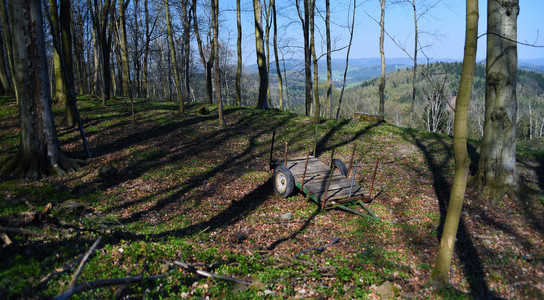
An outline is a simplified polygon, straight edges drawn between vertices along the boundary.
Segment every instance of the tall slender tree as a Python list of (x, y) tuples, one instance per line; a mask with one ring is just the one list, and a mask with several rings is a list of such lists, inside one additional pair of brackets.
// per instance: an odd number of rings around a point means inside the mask
[(241, 89), (242, 67), (242, 36), (241, 13), (241, 0), (236, 0), (237, 18), (237, 65), (235, 89), (236, 93), (236, 105), (241, 106)]
[(467, 138), (467, 120), (469, 103), (473, 84), (473, 78), (476, 59), (478, 27), (478, 0), (466, 0), (466, 25), (465, 48), (460, 83), (455, 108), (454, 133), (454, 145), (455, 167), (454, 179), (443, 230), (435, 266), (428, 283), (435, 286), (441, 287), (445, 286), (448, 280), (453, 252), (464, 198), (469, 171), (470, 159), (468, 154), (466, 142)]
[(131, 0), (118, 0), (118, 9), (119, 13), (118, 22), (119, 42), (121, 66), (122, 81), (121, 84), (121, 94), (126, 97), (130, 96), (129, 95), (130, 77), (129, 58), (128, 51), (128, 46), (126, 28), (126, 11)]
[[(311, 112), (312, 102), (313, 99), (312, 94), (312, 86), (311, 63), (310, 38), (310, 27), (309, 23), (310, 19), (309, 12), (310, 11), (309, 2), (312, 0), (296, 0), (295, 2), (299, 19), (300, 19), (302, 25), (304, 41), (304, 57), (305, 79), (305, 115), (309, 116)], [(303, 1), (303, 9), (300, 8), (299, 1)]]
[(487, 18), (488, 22), (487, 29), (486, 84), (484, 134), (482, 140), (478, 169), (475, 179), (475, 184), (482, 198), (489, 197), (492, 202), (498, 202), (505, 194), (512, 198), (517, 198), (518, 182), (518, 174), (516, 164), (517, 95), (516, 91), (517, 77), (517, 19), (519, 12), (519, 0), (488, 0)]
[(315, 123), (319, 123), (320, 109), (319, 88), (318, 79), (319, 81), (318, 72), (318, 63), (315, 46), (315, 0), (309, 0), (309, 4), (310, 12), (309, 10), (310, 26), (310, 51), (312, 56), (313, 66), (313, 70), (314, 76), (313, 81), (314, 107), (314, 115)]
[[(208, 104), (212, 104), (213, 102), (212, 71), (214, 63), (214, 48), (212, 45), (210, 48), (210, 53), (206, 53), (199, 29), (199, 24), (197, 16), (197, 0), (193, 0), (192, 5), (192, 12), (193, 24), (195, 36), (197, 43), (202, 64), (205, 69), (206, 81), (206, 92), (207, 96)], [(209, 42), (213, 45), (214, 41)], [(207, 33), (210, 35), (210, 32)]]
[(253, 0), (254, 16), (255, 32), (255, 36), (257, 59), (257, 66), (258, 64), (260, 82), (259, 87), (259, 93), (258, 97), (257, 108), (261, 108), (265, 109), (268, 108), (267, 92), (268, 88), (268, 73), (266, 65), (266, 56), (264, 48), (263, 32), (262, 19), (262, 8), (260, 0)]
[(331, 99), (332, 95), (332, 74), (331, 57), (332, 49), (331, 44), (330, 21), (330, 0), (325, 0), (326, 10), (326, 16), (325, 20), (326, 30), (326, 40), (327, 54), (326, 58), (327, 70), (327, 81), (326, 102), (327, 110), (326, 112), (327, 118), (331, 119), (332, 103)]
[(226, 126), (223, 114), (223, 109), (221, 93), (220, 67), (219, 56), (219, 5), (218, 0), (212, 0), (212, 5), (211, 9), (212, 13), (212, 21), (213, 41), (215, 68), (215, 84), (217, 101), (218, 109), (218, 115), (219, 125), (223, 127)]
[(380, 32), (379, 45), (381, 61), (381, 72), (379, 86), (379, 112), (378, 112), (380, 120), (384, 120), (385, 116), (385, 99), (386, 71), (385, 54), (384, 47), (385, 25), (385, 10), (386, 0), (379, 0), (381, 9), (380, 26)]
[(166, 20), (168, 33), (169, 46), (170, 50), (171, 58), (173, 66), (172, 68), (174, 72), (174, 78), (176, 89), (179, 105), (179, 111), (178, 109), (179, 114), (184, 114), (184, 99), (183, 101), (180, 79), (177, 66), (177, 61), (174, 40), (174, 34), (171, 21), (169, 6), (169, 0), (164, 0), (164, 4), (166, 16)]
[(272, 9), (273, 19), (274, 33), (273, 40), (274, 54), (277, 74), (278, 80), (278, 84), (279, 92), (278, 90), (279, 106), (280, 110), (284, 110), (283, 101), (283, 80), (281, 70), (279, 63), (278, 47), (278, 43), (277, 39), (278, 31), (277, 19), (276, 6), (275, 1), (272, 1), (271, 5)]

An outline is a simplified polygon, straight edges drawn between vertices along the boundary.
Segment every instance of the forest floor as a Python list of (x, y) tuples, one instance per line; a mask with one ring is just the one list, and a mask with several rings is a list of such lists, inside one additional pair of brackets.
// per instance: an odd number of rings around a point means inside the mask
[[(133, 276), (133, 282), (80, 292), (83, 298), (147, 296), (151, 298), (259, 298), (263, 297), (306, 298), (467, 298), (543, 299), (544, 292), (544, 142), (519, 145), (518, 162), (522, 192), (518, 201), (506, 197), (496, 205), (479, 199), (469, 188), (465, 200), (450, 275), (450, 286), (443, 289), (426, 288), (424, 284), (434, 265), (454, 172), (451, 137), (382, 124), (342, 120), (323, 121), (317, 128), (317, 156), (326, 164), (334, 147), (336, 156), (348, 164), (354, 144), (357, 163), (356, 182), (368, 190), (375, 162), (379, 160), (371, 207), (380, 221), (339, 210), (323, 211), (299, 193), (286, 199), (274, 194), (269, 166), (270, 144), (275, 130), (275, 158), (283, 158), (284, 146), (288, 141), (288, 157), (303, 157), (313, 146), (316, 130), (311, 119), (273, 110), (227, 107), (225, 111), (226, 128), (219, 128), (215, 106), (191, 105), (184, 116), (175, 115), (177, 103), (136, 100), (135, 124), (131, 123), (129, 101), (112, 101), (104, 109), (97, 100), (82, 98), (79, 103), (93, 157), (85, 168), (64, 178), (46, 178), (36, 181), (0, 180), (0, 298), (44, 298), (57, 295), (67, 290), (84, 253), (101, 237), (97, 248), (85, 263), (75, 285), (82, 288), (99, 280)], [(0, 117), (0, 163), (16, 153), (19, 140), (16, 107), (12, 100), (2, 98)], [(61, 148), (72, 157), (84, 157), (78, 132), (58, 126)], [(213, 274), (226, 275), (228, 279), (204, 277), (173, 263), (177, 260)], [(471, 142), (468, 147), (474, 164), (477, 160), (477, 142)], [(209, 114), (197, 113), (202, 106), (211, 109)], [(60, 124), (61, 105), (54, 105)]]

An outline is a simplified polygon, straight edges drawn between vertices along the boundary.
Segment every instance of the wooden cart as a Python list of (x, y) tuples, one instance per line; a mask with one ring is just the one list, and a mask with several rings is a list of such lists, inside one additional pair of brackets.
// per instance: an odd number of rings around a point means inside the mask
[(274, 170), (273, 181), (275, 192), (279, 195), (286, 198), (293, 194), (296, 187), (310, 199), (317, 203), (323, 209), (339, 208), (362, 216), (369, 217), (367, 215), (343, 205), (350, 203), (357, 203), (363, 207), (373, 218), (378, 218), (363, 202), (372, 202), (371, 193), (365, 190), (355, 182), (353, 177), (355, 173), (353, 171), (352, 179), (348, 178), (348, 169), (342, 160), (333, 158), (334, 152), (331, 156), (331, 160), (328, 166), (317, 158), (308, 154), (306, 157), (300, 157), (291, 159), (287, 159), (286, 155), (287, 151), (287, 145), (286, 143), (284, 159), (273, 159), (272, 156), (274, 139), (273, 135), (271, 150), (270, 161), (270, 168)]

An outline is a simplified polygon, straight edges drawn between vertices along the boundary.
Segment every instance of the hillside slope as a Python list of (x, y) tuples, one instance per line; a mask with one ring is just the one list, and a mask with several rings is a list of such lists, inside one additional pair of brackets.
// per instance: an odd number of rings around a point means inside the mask
[[(525, 184), (523, 202), (503, 199), (497, 207), (476, 199), (470, 191), (467, 195), (452, 266), (451, 289), (431, 290), (423, 288), (424, 280), (429, 277), (438, 248), (438, 240), (445, 215), (453, 169), (450, 137), (387, 125), (344, 120), (322, 122), (317, 129), (318, 158), (327, 164), (334, 148), (336, 157), (348, 162), (354, 145), (358, 165), (355, 180), (368, 190), (375, 161), (380, 159), (370, 208), (381, 218), (376, 221), (338, 210), (322, 211), (299, 193), (286, 199), (274, 194), (268, 163), (273, 132), (277, 141), (273, 157), (283, 158), (286, 141), (288, 157), (302, 157), (313, 145), (315, 130), (311, 119), (273, 110), (264, 111), (239, 107), (227, 107), (224, 113), (228, 128), (217, 127), (217, 108), (208, 106), (212, 114), (200, 115), (197, 104), (188, 105), (188, 116), (175, 116), (176, 103), (136, 100), (136, 123), (131, 126), (129, 102), (118, 101), (105, 108), (97, 101), (80, 99), (79, 103), (94, 157), (85, 169), (66, 178), (46, 178), (40, 181), (4, 180), (0, 183), (0, 227), (26, 230), (6, 233), (12, 243), (4, 241), (0, 250), (0, 298), (51, 297), (67, 289), (79, 258), (100, 235), (102, 241), (83, 269), (78, 284), (109, 278), (145, 275), (146, 279), (130, 285), (107, 287), (83, 293), (81, 297), (150, 297), (245, 298), (269, 295), (285, 298), (309, 297), (337, 299), (341, 297), (380, 299), (386, 280), (398, 287), (397, 296), (415, 298), (518, 298), (543, 296), (544, 214), (542, 151), (524, 147), (520, 173)], [(2, 101), (0, 155), (2, 160), (15, 153), (18, 131), (13, 100)], [(212, 273), (226, 275), (252, 284), (235, 283), (218, 278), (214, 280), (185, 271), (172, 263), (176, 259)], [(83, 155), (77, 132), (59, 128), (62, 148), (73, 156)], [(29, 223), (25, 217), (41, 211), (49, 203), (53, 205), (53, 211)], [(477, 149), (472, 144), (469, 148), (473, 159), (477, 158)], [(60, 121), (61, 107), (54, 107)], [(165, 274), (163, 279), (150, 276)]]

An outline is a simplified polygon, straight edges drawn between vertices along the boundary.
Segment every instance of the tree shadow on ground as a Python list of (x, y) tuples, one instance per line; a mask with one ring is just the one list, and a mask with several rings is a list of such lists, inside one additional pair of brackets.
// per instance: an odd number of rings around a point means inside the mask
[(352, 137), (343, 140), (338, 142), (335, 142), (331, 145), (328, 144), (335, 134), (342, 130), (345, 126), (349, 124), (351, 120), (345, 119), (329, 130), (321, 137), (317, 143), (316, 152), (316, 157), (320, 156), (320, 155), (329, 150), (343, 146), (355, 141), (360, 137), (372, 130), (374, 128), (381, 125), (381, 122), (371, 123), (355, 133)]
[[(434, 135), (431, 139), (424, 140), (417, 136), (413, 132), (409, 132), (409, 136), (403, 137), (406, 141), (414, 143), (420, 150), (423, 154), (433, 178), (433, 185), (438, 201), (440, 213), (440, 219), (437, 231), (437, 239), (440, 241), (447, 212), (447, 208), (451, 191), (451, 185), (445, 176), (444, 171), (448, 169), (448, 165), (453, 156), (452, 147), (445, 142), (443, 138), (438, 135)], [(463, 217), (460, 218), (457, 234), (457, 240), (455, 244), (455, 249), (462, 263), (462, 267), (466, 278), (470, 285), (470, 294), (476, 298), (482, 298), (497, 299), (498, 297), (494, 292), (490, 290), (486, 281), (484, 269), (482, 262), (466, 225)], [(439, 162), (433, 153), (434, 147), (440, 147), (435, 152), (447, 154)]]
[[(180, 229), (176, 229), (162, 232), (153, 236), (151, 240), (159, 240), (173, 236), (177, 238), (191, 236), (204, 230), (209, 231), (213, 231), (219, 228), (223, 228), (234, 224), (242, 219), (264, 203), (267, 198), (271, 196), (273, 191), (272, 184), (272, 177), (264, 183), (244, 196), (243, 198), (237, 201), (232, 201), (231, 205), (218, 214), (207, 220)], [(145, 235), (137, 235), (138, 238), (146, 238)]]
[(280, 238), (269, 245), (266, 250), (271, 251), (272, 251), (281, 244), (287, 241), (294, 239), (302, 232), (306, 229), (308, 228), (308, 227), (315, 218), (322, 210), (318, 207), (316, 209), (310, 216), (303, 224), (299, 229), (293, 232), (289, 235), (285, 237)]

